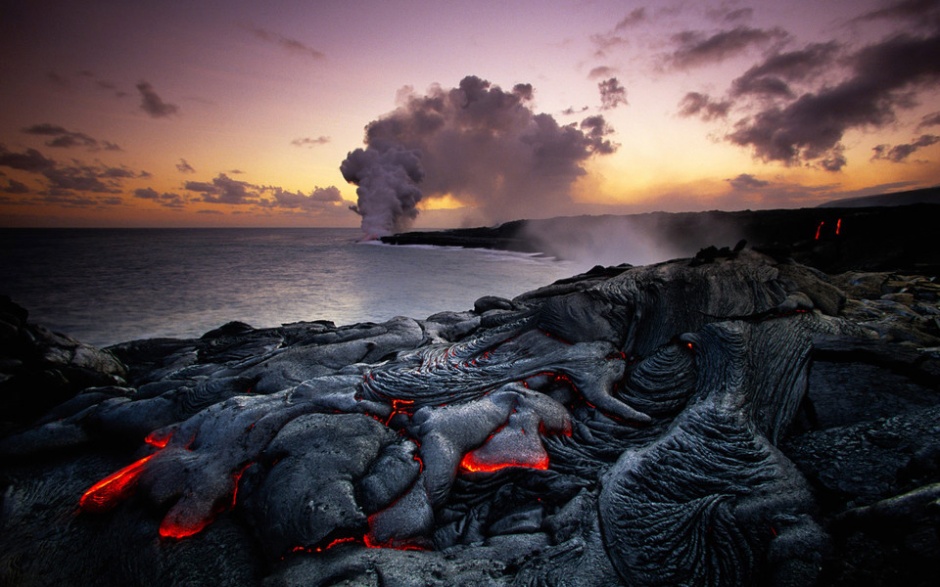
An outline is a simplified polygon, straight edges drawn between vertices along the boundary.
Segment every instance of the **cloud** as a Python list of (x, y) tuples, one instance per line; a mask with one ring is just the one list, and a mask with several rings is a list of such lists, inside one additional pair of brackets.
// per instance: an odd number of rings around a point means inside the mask
[(607, 66), (599, 66), (591, 69), (588, 75), (588, 79), (597, 79), (603, 77), (610, 77), (614, 75), (617, 71), (615, 68)]
[(141, 109), (152, 117), (157, 118), (169, 117), (177, 113), (179, 109), (176, 105), (164, 102), (154, 90), (152, 86), (147, 81), (141, 81), (136, 86), (141, 96)]
[(291, 143), (293, 146), (302, 147), (311, 147), (317, 145), (322, 145), (326, 144), (330, 142), (330, 137), (324, 136), (320, 136), (316, 138), (305, 137), (292, 140)]
[(125, 167), (111, 167), (100, 165), (88, 165), (73, 159), (73, 165), (62, 165), (31, 148), (23, 153), (13, 153), (0, 146), (0, 165), (40, 175), (44, 180), (44, 189), (39, 193), (49, 198), (67, 199), (75, 206), (83, 199), (75, 197), (75, 192), (87, 193), (110, 194), (121, 194), (124, 181), (130, 179), (137, 179), (150, 176), (145, 172), (136, 172)]
[(176, 165), (177, 170), (181, 173), (195, 173), (196, 170), (184, 159), (182, 157)]
[(892, 2), (886, 7), (868, 12), (856, 18), (851, 22), (858, 22), (882, 20), (904, 20), (920, 26), (936, 27), (940, 26), (940, 0), (902, 0)]
[(120, 170), (108, 169), (91, 166), (80, 165), (76, 166), (58, 167), (44, 170), (42, 174), (49, 182), (49, 191), (57, 193), (70, 192), (110, 193), (114, 194), (121, 193), (119, 180), (130, 177)]
[(733, 189), (737, 191), (750, 191), (762, 189), (770, 185), (770, 181), (761, 180), (757, 179), (754, 175), (743, 173), (734, 178), (726, 179)]
[(626, 96), (626, 88), (622, 86), (616, 78), (613, 77), (598, 83), (598, 87), (600, 94), (602, 110), (611, 110), (622, 104), (627, 106), (628, 102)]
[(82, 132), (70, 131), (61, 126), (48, 123), (40, 123), (22, 129), (23, 133), (41, 136), (52, 137), (43, 144), (47, 146), (57, 148), (85, 147), (91, 151), (103, 150), (120, 151), (120, 147), (108, 141), (99, 141)]
[(824, 170), (832, 172), (838, 172), (847, 164), (847, 160), (844, 155), (844, 146), (840, 144), (837, 144), (828, 151), (825, 156), (819, 160), (819, 164)]
[(184, 185), (184, 189), (202, 194), (201, 200), (207, 203), (240, 205), (258, 203), (260, 199), (260, 188), (247, 182), (231, 179), (223, 172), (209, 182), (188, 181)]
[(148, 187), (134, 190), (134, 197), (152, 201), (164, 207), (180, 210), (186, 205), (186, 199), (182, 196), (178, 194), (165, 192), (161, 194), (152, 188)]
[(55, 85), (62, 89), (67, 89), (71, 88), (71, 80), (61, 75), (54, 71), (50, 71), (46, 73), (46, 78)]
[(0, 144), (0, 166), (31, 172), (40, 172), (44, 170), (52, 168), (56, 165), (55, 161), (47, 158), (38, 151), (34, 149), (28, 149), (23, 153), (16, 153), (7, 151), (5, 147)]
[(577, 124), (560, 125), (552, 116), (531, 110), (532, 85), (518, 83), (510, 92), (476, 76), (467, 76), (453, 89), (434, 86), (424, 95), (403, 91), (398, 109), (366, 125), (366, 148), (351, 151), (340, 168), (346, 180), (359, 186), (357, 210), (363, 217), (363, 227), (369, 235), (385, 234), (406, 227), (417, 214), (417, 203), (421, 198), (447, 195), (478, 212), (485, 221), (500, 221), (514, 218), (551, 215), (570, 209), (572, 183), (587, 172), (583, 166), (592, 156), (613, 152), (617, 147), (607, 138), (613, 132), (601, 117), (589, 117), (579, 129)]
[(727, 6), (723, 6), (717, 9), (706, 9), (706, 16), (713, 20), (731, 23), (746, 21), (750, 20), (753, 15), (753, 8), (745, 8), (733, 9)]
[(643, 22), (647, 19), (645, 7), (640, 7), (633, 10), (616, 24), (615, 30), (621, 30), (629, 28), (639, 24)]
[(2, 191), (6, 193), (15, 194), (23, 194), (31, 192), (27, 185), (12, 179), (8, 179), (8, 184), (0, 189)]
[(886, 144), (879, 145), (873, 148), (874, 154), (872, 160), (888, 160), (896, 163), (904, 161), (912, 154), (919, 149), (936, 144), (940, 141), (940, 136), (925, 134), (907, 144), (896, 145), (892, 147)]
[(731, 101), (716, 101), (706, 94), (695, 92), (688, 92), (679, 103), (679, 115), (682, 117), (688, 117), (697, 116), (706, 121), (710, 121), (716, 119), (726, 117), (732, 105)]
[(732, 82), (730, 94), (734, 97), (750, 94), (791, 98), (796, 96), (787, 82), (800, 82), (811, 78), (827, 67), (831, 65), (839, 50), (839, 45), (834, 42), (812, 44), (800, 50), (776, 53), (770, 56), (762, 62), (752, 67)]
[(298, 192), (292, 192), (276, 188), (272, 190), (272, 199), (265, 201), (264, 205), (268, 207), (302, 211), (308, 213), (315, 213), (333, 210), (339, 208), (345, 208), (346, 204), (342, 198), (339, 189), (334, 186), (330, 186), (325, 188), (317, 187), (308, 196)]
[(563, 115), (573, 115), (579, 113), (585, 112), (591, 108), (588, 106), (584, 106), (579, 109), (575, 109), (572, 105), (571, 107), (567, 108), (560, 113)]
[(581, 130), (588, 138), (594, 142), (593, 152), (597, 154), (611, 154), (617, 151), (618, 145), (605, 138), (613, 133), (613, 130), (602, 116), (598, 115), (584, 118), (579, 125)]
[(790, 35), (780, 28), (760, 29), (741, 26), (709, 35), (698, 31), (682, 31), (671, 38), (678, 47), (667, 57), (667, 61), (674, 69), (687, 69), (713, 63), (717, 63), (738, 55), (753, 47), (764, 46), (771, 43), (783, 43)]
[(628, 40), (614, 33), (606, 33), (604, 34), (597, 34), (591, 35), (590, 40), (596, 46), (595, 57), (606, 57), (612, 50), (629, 45)]
[(916, 128), (917, 130), (921, 130), (933, 126), (940, 126), (940, 112), (937, 112), (923, 116)]
[(272, 43), (291, 53), (308, 57), (318, 60), (325, 58), (325, 54), (304, 44), (296, 39), (285, 37), (281, 35), (258, 27), (249, 27), (250, 32), (257, 38), (269, 43)]
[(896, 121), (896, 110), (912, 107), (915, 103), (914, 97), (918, 91), (935, 89), (940, 81), (940, 32), (926, 37), (917, 37), (901, 34), (863, 48), (845, 60), (850, 69), (848, 77), (838, 84), (823, 87), (816, 92), (805, 93), (784, 106), (774, 104), (738, 121), (727, 139), (734, 144), (751, 148), (756, 156), (765, 161), (778, 161), (790, 165), (816, 161), (828, 169), (841, 168), (839, 161), (844, 165), (841, 142), (846, 131), (857, 128), (881, 128)]

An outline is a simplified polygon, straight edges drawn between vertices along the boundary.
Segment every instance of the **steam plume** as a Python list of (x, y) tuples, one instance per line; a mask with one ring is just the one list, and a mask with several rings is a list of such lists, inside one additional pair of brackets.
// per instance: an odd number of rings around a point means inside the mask
[(358, 185), (358, 204), (351, 208), (361, 215), (365, 233), (376, 236), (406, 229), (418, 214), (417, 204), (420, 199), (448, 195), (466, 206), (473, 207), (484, 221), (493, 222), (523, 217), (551, 216), (571, 209), (570, 189), (575, 180), (586, 173), (583, 165), (592, 155), (613, 153), (617, 146), (607, 138), (613, 131), (601, 117), (562, 126), (550, 115), (532, 111), (533, 87), (529, 84), (518, 84), (508, 91), (475, 76), (466, 76), (455, 89), (432, 86), (424, 96), (407, 87), (400, 93), (398, 109), (366, 125), (366, 147), (351, 151), (340, 167), (345, 179)]
[(342, 163), (340, 169), (346, 181), (357, 184), (358, 203), (349, 208), (362, 217), (361, 227), (370, 238), (407, 230), (418, 214), (416, 206), (422, 195), (416, 185), (424, 176), (418, 152), (386, 141), (372, 141), (366, 150), (360, 148), (350, 153)]

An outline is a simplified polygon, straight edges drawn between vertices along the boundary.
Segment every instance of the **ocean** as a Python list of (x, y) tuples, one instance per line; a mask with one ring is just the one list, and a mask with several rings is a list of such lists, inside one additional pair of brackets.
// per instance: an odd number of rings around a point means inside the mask
[(403, 247), (359, 242), (359, 229), (218, 228), (214, 229), (0, 229), (0, 291), (30, 311), (30, 321), (100, 347), (132, 340), (155, 337), (192, 338), (235, 319), (259, 328), (301, 321), (330, 320), (338, 325), (366, 322), (382, 322), (399, 315), (422, 319), (440, 311), (472, 309), (474, 301), (485, 294), (510, 298), (580, 271), (571, 263), (538, 256), (483, 250), (414, 246)]

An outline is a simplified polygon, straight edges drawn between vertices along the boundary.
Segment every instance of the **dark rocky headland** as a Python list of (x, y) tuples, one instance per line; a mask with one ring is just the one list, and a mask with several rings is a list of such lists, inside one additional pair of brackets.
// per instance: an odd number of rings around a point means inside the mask
[[(25, 309), (0, 297), (0, 585), (359, 585), (364, 586), (547, 585), (933, 585), (940, 552), (940, 253), (935, 237), (940, 205), (649, 216), (663, 234), (699, 251), (684, 258), (642, 267), (602, 266), (511, 299), (481, 297), (472, 309), (340, 327), (328, 322), (295, 323), (265, 330), (232, 322), (193, 340), (143, 339), (99, 350), (30, 322)], [(519, 250), (512, 224), (480, 233), (489, 245)], [(577, 229), (596, 219), (554, 220)]]

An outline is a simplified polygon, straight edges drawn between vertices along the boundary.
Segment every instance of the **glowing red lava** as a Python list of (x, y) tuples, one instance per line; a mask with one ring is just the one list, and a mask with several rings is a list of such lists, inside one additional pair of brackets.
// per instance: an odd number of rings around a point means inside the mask
[(173, 431), (166, 431), (159, 429), (151, 432), (144, 440), (147, 444), (161, 449), (166, 447), (173, 435)]
[(233, 475), (234, 486), (231, 503), (231, 508), (234, 508), (236, 506), (238, 491), (238, 487), (242, 477), (245, 471), (255, 463), (249, 462), (242, 467)]
[(478, 459), (472, 450), (464, 456), (460, 464), (460, 468), (465, 471), (475, 473), (490, 473), (509, 468), (526, 468), (542, 470), (547, 470), (549, 467), (549, 456), (546, 454), (536, 461), (529, 461), (521, 462), (509, 459), (498, 462), (483, 462)]
[(841, 230), (842, 220), (840, 217), (837, 221), (836, 225), (835, 232), (836, 235), (840, 235)]
[(79, 501), (79, 506), (82, 511), (94, 513), (102, 513), (108, 511), (116, 506), (118, 502), (130, 496), (133, 492), (144, 465), (158, 453), (153, 453), (125, 467), (96, 483), (83, 494)]
[(414, 404), (414, 400), (400, 399), (392, 399), (391, 404), (392, 410), (385, 422), (384, 425), (388, 426), (394, 417), (400, 414), (411, 415), (411, 408)]
[(814, 240), (819, 240), (820, 238), (822, 229), (825, 224), (825, 221), (822, 221), (818, 224), (815, 235)]
[(212, 518), (201, 520), (190, 526), (185, 526), (164, 518), (159, 529), (159, 535), (164, 538), (181, 539), (197, 534), (207, 527), (211, 523)]
[(423, 551), (427, 549), (418, 545), (406, 542), (396, 541), (391, 541), (384, 543), (376, 542), (370, 531), (363, 536), (363, 542), (366, 547), (372, 549), (390, 549), (406, 551)]

